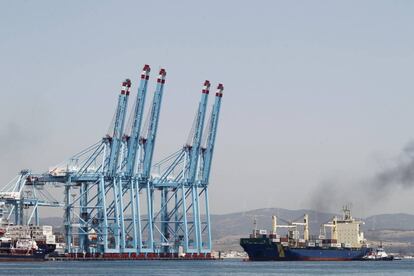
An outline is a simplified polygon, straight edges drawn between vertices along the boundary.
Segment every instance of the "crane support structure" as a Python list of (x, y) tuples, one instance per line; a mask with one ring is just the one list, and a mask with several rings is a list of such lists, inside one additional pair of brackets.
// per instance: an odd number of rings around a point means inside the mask
[[(223, 84), (218, 85), (209, 120), (205, 124), (210, 86), (210, 81), (205, 81), (201, 90), (201, 96), (188, 140), (185, 146), (158, 162), (153, 164), (153, 159), (159, 123), (166, 76), (166, 71), (162, 68), (158, 74), (148, 117), (144, 121), (144, 113), (151, 68), (146, 64), (141, 71), (135, 100), (130, 116), (130, 124), (126, 124), (128, 101), (132, 84), (128, 78), (123, 82), (110, 132), (101, 140), (44, 173), (37, 174), (25, 169), (11, 182), (0, 189), (0, 205), (8, 209), (7, 219), (16, 224), (39, 224), (39, 212), (41, 207), (64, 207), (65, 251), (69, 254), (83, 253), (88, 254), (124, 254), (138, 256), (169, 255), (209, 256), (212, 248), (208, 188), (223, 92)], [(52, 189), (62, 190), (63, 202), (54, 199), (48, 191)]]

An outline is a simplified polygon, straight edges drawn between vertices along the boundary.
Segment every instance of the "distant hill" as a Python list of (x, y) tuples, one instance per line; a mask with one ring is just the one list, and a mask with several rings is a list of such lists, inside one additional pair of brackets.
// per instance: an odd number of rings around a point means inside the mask
[[(265, 209), (260, 209), (244, 212), (221, 215), (211, 215), (213, 232), (213, 236), (219, 238), (223, 235), (240, 234), (250, 233), (253, 228), (253, 224), (254, 218), (256, 218), (259, 229), (271, 229), (271, 216), (275, 215), (288, 221), (300, 221), (305, 213), (309, 215), (310, 230), (311, 234), (318, 235), (319, 233), (320, 225), (329, 221), (334, 215), (341, 217), (341, 214), (328, 213), (305, 209), (297, 210), (291, 210), (279, 208), (269, 208)], [(401, 213), (396, 214), (384, 214), (371, 216), (366, 218), (361, 218), (365, 223), (362, 227), (364, 231), (373, 230), (393, 230), (414, 231), (414, 215)], [(286, 224), (279, 219), (277, 224)]]
[(364, 221), (365, 221), (365, 229), (372, 230), (387, 230), (391, 229), (402, 230), (414, 230), (414, 215), (401, 213), (397, 214), (384, 214), (367, 217)]
[(50, 225), (54, 227), (55, 228), (63, 227), (63, 218), (61, 217), (48, 217), (46, 218), (41, 218), (40, 220), (40, 224), (43, 225)]
[[(341, 216), (340, 214), (328, 213), (305, 209), (295, 210), (291, 210), (279, 208), (267, 208), (241, 212), (219, 215), (211, 215), (212, 233), (212, 237), (215, 250), (227, 250), (231, 249), (238, 250), (242, 250), (238, 244), (240, 237), (245, 237), (252, 231), (254, 218), (256, 218), (258, 229), (265, 229), (270, 230), (271, 226), (271, 219), (272, 215), (276, 215), (279, 219), (277, 224), (284, 224), (288, 221), (300, 221), (306, 212), (309, 216), (309, 226), (311, 235), (318, 235), (321, 224), (328, 222), (334, 215)], [(366, 223), (362, 226), (366, 238), (377, 243), (381, 240), (397, 251), (401, 248), (404, 248), (404, 252), (414, 252), (414, 215), (399, 213), (401, 214), (384, 214), (367, 217), (361, 219)], [(60, 216), (41, 219), (41, 224), (52, 225), (58, 231), (63, 231), (63, 220)]]
[(211, 215), (212, 225), (212, 233), (213, 239), (218, 239), (224, 236), (231, 235), (246, 235), (252, 231), (253, 227), (253, 222), (256, 217), (257, 228), (262, 229), (271, 229), (271, 218), (274, 214), (279, 218), (283, 218), (285, 221), (278, 219), (278, 224), (286, 224), (286, 221), (291, 221), (296, 220), (294, 221), (302, 220), (305, 213), (309, 215), (310, 229), (312, 234), (316, 235), (319, 234), (320, 225), (329, 221), (335, 214), (319, 212), (311, 210), (291, 210), (279, 208), (268, 208), (264, 209), (260, 209), (244, 212), (221, 215)]

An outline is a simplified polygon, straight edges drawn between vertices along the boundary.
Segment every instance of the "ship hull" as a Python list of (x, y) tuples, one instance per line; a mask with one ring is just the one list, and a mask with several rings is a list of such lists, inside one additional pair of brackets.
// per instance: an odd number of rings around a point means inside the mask
[(316, 247), (300, 248), (284, 246), (280, 243), (273, 242), (267, 238), (261, 238), (253, 239), (251, 238), (241, 239), (240, 244), (248, 255), (250, 261), (350, 261), (361, 260), (370, 252), (371, 248), (328, 248)]
[(17, 254), (6, 254), (2, 253), (1, 255), (0, 253), (0, 262), (30, 262), (45, 261), (46, 259), (46, 254), (42, 253), (36, 254), (23, 255)]

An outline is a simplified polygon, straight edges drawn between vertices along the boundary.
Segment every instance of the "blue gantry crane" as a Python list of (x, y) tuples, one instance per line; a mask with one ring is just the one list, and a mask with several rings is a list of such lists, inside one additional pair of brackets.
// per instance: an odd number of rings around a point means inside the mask
[(3, 219), (2, 223), (11, 222), (18, 225), (23, 225), (34, 224), (39, 225), (40, 220), (39, 213), (41, 207), (63, 207), (63, 205), (42, 185), (30, 185), (32, 179), (30, 170), (21, 170), (17, 176), (0, 189), (0, 220)]
[(82, 252), (86, 254), (113, 254), (143, 257), (163, 254), (163, 256), (209, 256), (212, 250), (208, 190), (208, 186), (223, 91), (223, 84), (218, 85), (209, 120), (205, 127), (205, 120), (210, 89), (210, 82), (205, 80), (201, 93), (201, 97), (188, 140), (182, 148), (153, 165), (153, 158), (166, 76), (166, 72), (163, 68), (159, 72), (147, 122), (143, 127), (145, 103), (147, 96), (147, 89), (151, 70), (149, 65), (145, 65), (140, 76), (140, 81), (130, 117), (131, 125), (125, 126), (131, 83), (129, 79), (123, 81), (113, 122), (110, 129), (104, 138), (45, 173), (35, 175), (29, 171), (23, 171), (15, 185), (5, 187), (0, 193), (0, 201), (11, 206), (11, 213), (15, 214), (16, 223), (24, 223), (21, 214), (21, 198), (12, 199), (17, 188), (19, 193), (26, 187), (46, 189), (52, 186), (64, 186), (64, 202), (51, 201), (36, 199), (25, 199), (24, 204), (34, 206), (33, 213), (38, 219), (38, 206), (63, 206), (66, 247), (66, 252), (71, 253)]

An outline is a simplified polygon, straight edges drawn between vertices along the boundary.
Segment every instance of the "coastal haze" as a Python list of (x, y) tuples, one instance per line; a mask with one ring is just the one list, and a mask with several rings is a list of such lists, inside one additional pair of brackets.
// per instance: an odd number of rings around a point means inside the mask
[[(4, 185), (22, 169), (29, 168), (36, 172), (43, 172), (97, 141), (106, 133), (114, 112), (121, 81), (127, 77), (133, 81), (132, 94), (135, 98), (140, 69), (145, 64), (151, 64), (154, 74), (161, 66), (167, 70), (165, 94), (155, 155), (155, 161), (173, 152), (187, 140), (203, 81), (208, 78), (215, 87), (220, 81), (225, 87), (210, 186), (210, 205), (212, 214), (223, 214), (261, 208), (313, 209), (318, 211), (339, 213), (343, 204), (352, 204), (353, 214), (363, 218), (382, 213), (413, 213), (414, 179), (413, 153), (414, 129), (414, 85), (412, 81), (414, 58), (414, 3), (409, 1), (262, 1), (256, 3), (233, 1), (210, 1), (203, 5), (189, 1), (162, 1), (142, 3), (138, 1), (73, 1), (69, 3), (50, 1), (1, 1), (0, 6), (0, 185)], [(57, 211), (47, 210), (45, 215), (54, 216)], [(60, 197), (60, 192), (56, 190), (53, 195)], [(252, 218), (244, 220), (247, 226)]]

